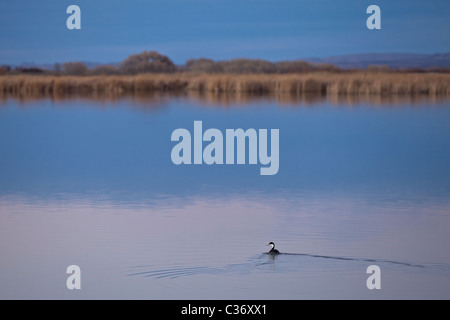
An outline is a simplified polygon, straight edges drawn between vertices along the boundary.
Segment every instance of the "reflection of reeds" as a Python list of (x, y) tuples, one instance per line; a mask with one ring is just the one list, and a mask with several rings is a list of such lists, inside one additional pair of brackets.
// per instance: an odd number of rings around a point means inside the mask
[(221, 74), (192, 74), (188, 73), (168, 74), (145, 74), (129, 76), (94, 76), (10, 75), (0, 76), (0, 95), (19, 98), (36, 97), (46, 97), (59, 98), (73, 94), (95, 97), (103, 96), (114, 97), (129, 94), (159, 92), (187, 92), (194, 91), (199, 92), (228, 93), (276, 94), (281, 93), (310, 94), (328, 96), (332, 95), (363, 96), (378, 95), (382, 96), (399, 95), (426, 95), (434, 97), (450, 97), (450, 74), (424, 73), (383, 73), (363, 72), (329, 73), (316, 72), (303, 74), (267, 74), (243, 75)]

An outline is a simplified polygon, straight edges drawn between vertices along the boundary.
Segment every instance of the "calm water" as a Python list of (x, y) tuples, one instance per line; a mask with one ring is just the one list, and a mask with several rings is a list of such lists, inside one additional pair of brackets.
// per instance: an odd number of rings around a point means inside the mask
[[(183, 299), (259, 299), (358, 298), (369, 299), (450, 298), (450, 104), (428, 102), (378, 105), (370, 103), (293, 103), (286, 105), (273, 100), (261, 99), (222, 103), (203, 102), (193, 99), (167, 98), (137, 102), (132, 99), (102, 103), (86, 100), (18, 102), (14, 100), (3, 101), (0, 107), (0, 299), (27, 298), (88, 299), (92, 298)], [(192, 130), (194, 120), (202, 120), (204, 129), (280, 129), (280, 170), (275, 176), (259, 176), (260, 165), (174, 165), (171, 161), (171, 132), (178, 127)], [(81, 267), (81, 290), (68, 290), (66, 268), (73, 263)], [(366, 268), (374, 263), (381, 268), (381, 290), (368, 290)], [(282, 254), (274, 257), (264, 254), (268, 241), (274, 241)]]

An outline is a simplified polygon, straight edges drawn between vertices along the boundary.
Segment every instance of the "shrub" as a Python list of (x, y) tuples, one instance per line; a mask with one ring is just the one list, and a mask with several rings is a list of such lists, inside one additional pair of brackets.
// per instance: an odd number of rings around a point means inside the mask
[(86, 65), (81, 62), (67, 62), (62, 65), (62, 70), (64, 74), (71, 75), (84, 75), (87, 73), (88, 69)]
[(121, 63), (120, 68), (121, 71), (126, 74), (151, 73), (167, 73), (176, 71), (176, 67), (172, 61), (166, 56), (162, 55), (155, 51), (145, 51), (139, 54), (135, 54), (131, 55)]

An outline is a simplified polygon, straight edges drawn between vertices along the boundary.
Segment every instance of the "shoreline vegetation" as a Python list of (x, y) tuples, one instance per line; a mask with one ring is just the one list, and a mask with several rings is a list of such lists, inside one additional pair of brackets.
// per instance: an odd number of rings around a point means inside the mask
[(184, 66), (176, 66), (169, 58), (154, 51), (146, 52), (132, 55), (117, 66), (111, 65), (101, 65), (90, 69), (81, 62), (69, 62), (62, 65), (55, 64), (53, 70), (0, 67), (0, 97), (5, 98), (10, 97), (22, 99), (31, 98), (58, 98), (75, 95), (94, 98), (159, 93), (169, 93), (228, 94), (273, 95), (281, 94), (298, 95), (367, 97), (374, 96), (424, 96), (447, 99), (450, 95), (450, 71), (445, 69), (420, 69), (393, 70), (386, 66), (372, 66), (366, 69), (343, 70), (328, 64), (314, 64), (299, 60), (274, 63), (256, 59), (236, 59), (228, 61), (215, 61), (203, 58), (187, 60)]
[(450, 97), (450, 74), (422, 73), (378, 73), (359, 71), (360, 72), (337, 73), (321, 72), (298, 74), (198, 74), (187, 73), (157, 74), (82, 76), (34, 75), (6, 75), (0, 76), (0, 96), (19, 97), (60, 96), (77, 94), (84, 96), (120, 96), (129, 94), (163, 92), (184, 92), (195, 91), (201, 93), (207, 92), (222, 93), (271, 94), (281, 93), (296, 94), (302, 94), (368, 96), (375, 95), (425, 95), (437, 97)]

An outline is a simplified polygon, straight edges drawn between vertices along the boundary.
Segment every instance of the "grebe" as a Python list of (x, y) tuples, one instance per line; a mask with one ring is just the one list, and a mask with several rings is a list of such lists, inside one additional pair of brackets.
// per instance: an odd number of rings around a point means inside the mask
[(276, 249), (275, 248), (275, 244), (272, 242), (271, 242), (266, 246), (271, 246), (271, 248), (269, 252), (267, 253), (272, 254), (279, 254), (280, 252)]

